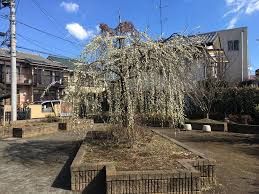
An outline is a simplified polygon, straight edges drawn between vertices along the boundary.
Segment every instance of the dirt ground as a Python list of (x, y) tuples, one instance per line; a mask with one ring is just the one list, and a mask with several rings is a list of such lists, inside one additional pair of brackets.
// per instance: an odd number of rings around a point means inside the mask
[(208, 194), (259, 194), (259, 135), (254, 135), (240, 134), (219, 132), (205, 133), (200, 131), (184, 132), (186, 131), (177, 132), (175, 138), (175, 131), (172, 129), (161, 129), (159, 131), (184, 143), (214, 159), (217, 161), (216, 171), (217, 179), (217, 186), (204, 193)]
[(90, 160), (91, 163), (100, 162), (114, 162), (116, 169), (120, 171), (137, 170), (154, 170), (152, 169), (162, 170), (183, 169), (183, 166), (176, 160), (181, 159), (196, 159), (200, 157), (195, 155), (192, 152), (188, 151), (164, 138), (163, 138), (156, 134), (151, 133), (150, 131), (146, 131), (142, 136), (146, 137), (138, 141), (137, 141), (133, 147), (124, 146), (115, 144), (106, 140), (101, 139), (99, 143), (95, 140), (88, 139), (85, 143), (86, 147), (85, 148), (86, 153), (85, 156), (85, 161), (87, 164)]

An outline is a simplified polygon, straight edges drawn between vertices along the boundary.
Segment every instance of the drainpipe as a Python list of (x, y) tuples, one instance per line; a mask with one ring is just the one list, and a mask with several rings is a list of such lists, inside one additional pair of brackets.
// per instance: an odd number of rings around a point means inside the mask
[(244, 80), (244, 31), (242, 31), (241, 34), (241, 44), (242, 42), (241, 47), (241, 54), (242, 58), (241, 56), (242, 60), (242, 66), (241, 64), (242, 70), (241, 71), (242, 75), (241, 73), (242, 83)]

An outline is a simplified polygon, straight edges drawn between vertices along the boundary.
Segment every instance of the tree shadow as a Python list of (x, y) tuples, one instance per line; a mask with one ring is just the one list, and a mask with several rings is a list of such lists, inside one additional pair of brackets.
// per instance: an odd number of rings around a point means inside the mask
[(5, 158), (8, 162), (14, 162), (19, 163), (29, 168), (34, 168), (40, 171), (40, 170), (45, 171), (49, 170), (51, 171), (58, 168), (63, 165), (63, 167), (55, 179), (51, 186), (57, 188), (65, 189), (66, 190), (70, 190), (70, 166), (80, 146), (81, 141), (73, 141), (41, 140), (21, 140), (9, 143), (9, 146), (7, 146), (3, 153)]
[(80, 147), (81, 143), (82, 142), (77, 142), (73, 151), (69, 156), (68, 160), (66, 162), (62, 168), (60, 172), (52, 184), (52, 187), (58, 188), (66, 190), (71, 190), (71, 176), (70, 167)]

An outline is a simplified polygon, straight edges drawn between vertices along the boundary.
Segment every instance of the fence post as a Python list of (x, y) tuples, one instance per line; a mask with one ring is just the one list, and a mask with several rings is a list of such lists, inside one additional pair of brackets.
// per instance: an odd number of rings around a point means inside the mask
[(6, 120), (5, 116), (6, 110), (5, 112), (5, 107), (4, 105), (3, 116), (3, 126), (5, 126), (5, 118)]

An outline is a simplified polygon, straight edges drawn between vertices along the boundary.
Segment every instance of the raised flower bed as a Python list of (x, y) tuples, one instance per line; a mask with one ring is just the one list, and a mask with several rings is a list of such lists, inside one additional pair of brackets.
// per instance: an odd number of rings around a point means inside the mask
[(128, 194), (135, 193), (184, 193), (188, 192), (196, 193), (200, 193), (203, 187), (215, 183), (215, 162), (205, 157), (197, 151), (191, 149), (177, 141), (164, 136), (157, 132), (153, 131), (152, 137), (138, 144), (132, 148), (111, 146), (97, 143), (91, 134), (81, 146), (71, 166), (71, 187), (73, 191), (83, 191), (87, 193), (100, 193), (119, 194), (124, 193)]

